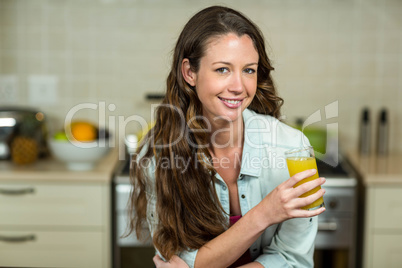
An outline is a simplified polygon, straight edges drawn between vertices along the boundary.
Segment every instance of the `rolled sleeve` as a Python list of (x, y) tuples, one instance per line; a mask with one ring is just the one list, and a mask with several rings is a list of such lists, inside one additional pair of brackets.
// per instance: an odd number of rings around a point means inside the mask
[(198, 252), (198, 250), (191, 250), (187, 251), (182, 251), (178, 256), (185, 261), (190, 268), (193, 268), (195, 263), (195, 259)]
[(270, 245), (263, 248), (262, 254), (255, 260), (265, 267), (295, 267), (300, 268), (314, 267), (313, 259), (314, 247), (314, 243), (317, 231), (317, 217), (311, 218), (302, 218), (287, 220), (277, 227), (279, 228)]

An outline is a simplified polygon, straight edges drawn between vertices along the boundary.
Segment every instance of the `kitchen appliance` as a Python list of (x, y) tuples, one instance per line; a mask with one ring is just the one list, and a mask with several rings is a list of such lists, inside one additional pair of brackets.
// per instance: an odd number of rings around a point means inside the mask
[[(144, 236), (150, 238), (145, 241), (139, 241), (134, 232), (127, 237), (126, 232), (128, 224), (128, 204), (132, 188), (130, 181), (130, 159), (129, 155), (134, 154), (142, 136), (146, 132), (141, 132), (136, 135), (126, 135), (125, 140), (125, 161), (121, 161), (119, 166), (117, 166), (112, 184), (112, 204), (113, 212), (112, 231), (113, 235), (112, 239), (113, 243), (113, 267), (118, 268), (144, 268), (155, 267), (152, 259), (155, 254), (155, 250), (152, 244), (147, 226), (143, 227)], [(150, 93), (145, 96), (145, 101), (151, 105), (151, 110), (153, 113), (156, 106), (165, 96), (161, 93)]]
[(315, 268), (359, 267), (358, 248), (357, 238), (359, 234), (357, 226), (359, 226), (357, 215), (358, 215), (357, 205), (358, 203), (358, 181), (353, 168), (347, 160), (340, 155), (338, 165), (334, 167), (325, 163), (321, 160), (317, 159), (317, 168), (320, 176), (326, 178), (326, 183), (322, 186), (326, 191), (324, 198), (326, 206), (326, 211), (318, 216), (318, 230), (315, 242), (315, 252), (314, 256), (315, 262)]
[(364, 108), (362, 112), (360, 125), (359, 138), (359, 150), (360, 154), (365, 155), (366, 155), (370, 154), (371, 150), (371, 128), (370, 111), (368, 108)]
[[(155, 254), (155, 251), (152, 245), (151, 239), (144, 241), (138, 240), (134, 232), (127, 236), (126, 237), (126, 232), (128, 225), (128, 203), (132, 189), (129, 178), (130, 164), (130, 160), (122, 161), (118, 166), (113, 181), (112, 193), (113, 215), (112, 229), (113, 237), (113, 268), (127, 268), (131, 267), (142, 268), (154, 267), (152, 259)], [(144, 236), (150, 235), (148, 229), (144, 225)]]
[[(335, 167), (327, 164), (317, 158), (317, 165), (320, 176), (326, 177), (326, 183), (322, 186), (326, 191), (324, 198), (326, 206), (326, 211), (318, 217), (318, 231), (315, 244), (315, 267), (319, 268), (323, 267), (327, 268), (336, 267), (348, 268), (356, 267), (356, 249), (357, 221), (356, 217), (357, 207), (357, 181), (352, 168), (348, 162), (340, 156), (340, 163)], [(113, 182), (113, 198), (114, 202), (113, 209), (114, 218), (113, 223), (114, 228), (113, 232), (114, 236), (114, 268), (126, 267), (130, 267), (130, 263), (136, 263), (133, 267), (153, 267), (152, 258), (155, 252), (150, 240), (143, 242), (138, 241), (133, 233), (128, 237), (122, 238), (127, 225), (127, 205), (132, 187), (129, 181), (130, 162), (128, 160), (121, 163), (116, 172)], [(149, 266), (140, 266), (139, 262)], [(136, 260), (135, 261), (135, 256), (139, 256)], [(147, 232), (146, 227), (143, 232)], [(147, 264), (142, 263), (148, 261)]]
[(10, 159), (11, 155), (11, 144), (14, 138), (21, 134), (21, 129), (29, 130), (29, 127), (33, 124), (36, 126), (28, 133), (29, 137), (35, 139), (38, 145), (38, 153), (40, 157), (48, 154), (46, 139), (47, 132), (45, 120), (45, 116), (42, 112), (32, 109), (21, 108), (11, 107), (0, 107), (0, 159), (4, 160), (6, 159)]
[(389, 124), (388, 120), (387, 111), (384, 107), (380, 112), (378, 120), (377, 130), (377, 134), (376, 141), (377, 139), (376, 148), (376, 153), (379, 155), (386, 155), (388, 154), (389, 132)]

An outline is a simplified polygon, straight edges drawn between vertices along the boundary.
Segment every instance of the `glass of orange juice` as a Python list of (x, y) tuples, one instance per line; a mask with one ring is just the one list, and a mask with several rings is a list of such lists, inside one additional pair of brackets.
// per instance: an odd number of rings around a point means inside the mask
[[(313, 176), (304, 179), (294, 185), (296, 187), (306, 182), (311, 181), (319, 177), (314, 151), (313, 147), (309, 146), (307, 147), (297, 148), (285, 152), (286, 161), (287, 163), (288, 169), (290, 176), (294, 176), (297, 173), (310, 169), (316, 169), (317, 171)], [(323, 197), (321, 197), (315, 201), (311, 204), (301, 208), (303, 209), (310, 210), (314, 210), (325, 206), (324, 202)], [(305, 197), (310, 195), (316, 192), (322, 188), (319, 186), (301, 195), (300, 197)]]

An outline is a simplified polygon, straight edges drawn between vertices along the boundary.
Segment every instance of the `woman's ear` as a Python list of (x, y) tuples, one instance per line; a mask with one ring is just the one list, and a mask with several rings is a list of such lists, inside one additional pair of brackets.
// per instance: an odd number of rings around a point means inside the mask
[(191, 66), (189, 61), (186, 57), (184, 60), (183, 58), (181, 69), (183, 77), (188, 84), (192, 86), (195, 86), (196, 82), (196, 73), (191, 70)]

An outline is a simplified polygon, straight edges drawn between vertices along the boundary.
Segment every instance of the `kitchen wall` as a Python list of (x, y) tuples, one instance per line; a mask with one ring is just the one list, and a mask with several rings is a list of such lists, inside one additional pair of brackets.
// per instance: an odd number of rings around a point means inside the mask
[[(0, 105), (19, 105), (39, 107), (49, 116), (52, 128), (59, 128), (67, 114), (79, 104), (84, 104), (85, 109), (78, 110), (73, 117), (95, 120), (110, 126), (124, 125), (119, 120), (131, 121), (123, 128), (125, 133), (137, 131), (141, 126), (127, 117), (138, 114), (149, 121), (151, 102), (145, 100), (145, 94), (151, 92), (163, 92), (174, 43), (185, 22), (198, 10), (212, 4), (222, 4), (238, 9), (246, 14), (260, 26), (269, 44), (269, 54), (273, 61), (275, 69), (274, 76), (280, 95), (285, 99), (283, 114), (290, 123), (297, 117), (305, 118), (317, 111), (322, 110), (322, 125), (337, 122), (343, 149), (353, 149), (357, 146), (359, 117), (363, 107), (371, 108), (372, 118), (375, 122), (380, 108), (386, 107), (390, 113), (391, 151), (402, 151), (402, 104), (402, 68), (402, 1), (392, 0), (323, 0), (319, 1), (307, 0), (212, 1), (180, 0), (167, 1), (157, 0), (0, 0), (0, 78), (15, 79), (16, 91), (11, 93), (0, 92)], [(37, 91), (33, 95), (29, 88), (30, 77), (36, 75), (49, 75), (57, 79), (57, 89), (48, 97), (43, 96)], [(326, 119), (325, 107), (337, 101), (338, 116)], [(89, 109), (88, 103), (97, 104)], [(102, 114), (107, 119), (103, 123)]]

